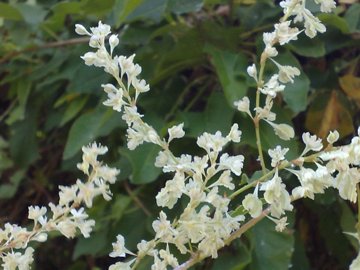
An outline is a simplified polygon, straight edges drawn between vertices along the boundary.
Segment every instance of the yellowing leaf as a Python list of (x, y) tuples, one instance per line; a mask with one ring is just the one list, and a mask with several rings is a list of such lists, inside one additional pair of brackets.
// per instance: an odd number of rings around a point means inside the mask
[(324, 95), (319, 96), (313, 103), (309, 109), (306, 119), (305, 125), (307, 129), (314, 133), (318, 136), (322, 138), (326, 137), (330, 131), (335, 129), (339, 131), (341, 138), (353, 132), (353, 127), (351, 114), (346, 108), (339, 100), (336, 92), (334, 89), (328, 97), (324, 97)]
[(356, 100), (358, 102), (360, 102), (360, 78), (358, 77), (356, 77), (350, 74), (347, 74), (339, 79), (339, 82), (342, 89), (347, 95), (349, 97)]

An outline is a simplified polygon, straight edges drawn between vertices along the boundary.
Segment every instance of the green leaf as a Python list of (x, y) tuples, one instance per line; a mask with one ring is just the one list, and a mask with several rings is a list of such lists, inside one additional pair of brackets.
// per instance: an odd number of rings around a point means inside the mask
[(319, 14), (318, 17), (324, 24), (334, 26), (332, 27), (338, 28), (341, 32), (345, 34), (349, 33), (349, 27), (347, 22), (345, 19), (338, 16), (334, 14), (329, 14), (321, 13), (323, 14)]
[(165, 11), (167, 0), (143, 0), (141, 4), (137, 6), (135, 10), (129, 14), (126, 20), (128, 22), (136, 20), (151, 20), (157, 22), (161, 20), (162, 16)]
[(101, 16), (105, 15), (110, 11), (111, 11), (114, 5), (115, 0), (100, 1), (96, 0), (82, 0), (81, 3), (81, 9), (82, 13), (89, 15), (90, 14), (95, 15), (100, 17)]
[(235, 112), (229, 105), (223, 94), (220, 92), (213, 92), (209, 98), (206, 108), (204, 112), (204, 118), (205, 128), (203, 132), (205, 131), (213, 133), (220, 130), (223, 134), (227, 134), (230, 130), (232, 123), (232, 119)]
[(127, 16), (135, 10), (144, 0), (116, 0), (112, 11), (111, 16), (113, 19), (115, 26), (118, 27), (126, 20)]
[(13, 159), (17, 166), (24, 168), (31, 164), (35, 160), (38, 158), (38, 147), (36, 137), (36, 118), (35, 120), (36, 114), (34, 106), (30, 106), (26, 113), (24, 120), (14, 123), (11, 127), (10, 148), (10, 152)]
[(66, 109), (59, 124), (59, 126), (62, 126), (75, 117), (81, 110), (85, 105), (88, 99), (88, 97), (80, 97), (70, 102), (70, 104), (66, 104)]
[(236, 250), (236, 256), (233, 254), (229, 252), (222, 254), (215, 260), (213, 265), (211, 269), (214, 270), (240, 270), (245, 269), (246, 266), (250, 264), (251, 260), (251, 255), (247, 247), (239, 240), (232, 244)]
[(284, 233), (280, 233), (275, 231), (275, 224), (271, 221), (267, 219), (264, 219), (257, 224), (252, 228), (251, 233), (254, 243), (253, 256), (253, 260), (251, 264), (252, 268), (250, 269), (262, 270), (277, 269), (289, 269), (289, 265), (291, 259), (294, 242), (294, 237), (290, 232)]
[(41, 5), (31, 5), (27, 4), (23, 3), (25, 4), (16, 4), (17, 9), (20, 11), (26, 23), (30, 24), (31, 25), (37, 25), (41, 23), (44, 19), (47, 13)]
[(289, 48), (296, 53), (302, 56), (309, 57), (319, 57), (324, 56), (326, 52), (324, 43), (321, 38), (317, 36), (311, 39), (307, 37), (304, 35), (300, 35), (297, 41), (294, 41), (288, 45)]
[(75, 246), (73, 254), (73, 258), (74, 260), (78, 258), (83, 255), (93, 255), (93, 256), (99, 253), (108, 246), (107, 231), (105, 230), (99, 230), (101, 231), (96, 231), (91, 234), (91, 237), (88, 238), (80, 237), (77, 242)]
[(21, 182), (24, 178), (25, 174), (25, 171), (24, 170), (20, 170), (16, 172), (10, 177), (10, 183), (2, 184), (0, 186), (0, 199), (9, 199), (13, 197), (16, 193)]
[(193, 112), (180, 112), (178, 116), (180, 121), (184, 122), (185, 126), (186, 136), (195, 138), (204, 132), (213, 133), (220, 130), (223, 134), (227, 134), (230, 130), (232, 124), (232, 120), (235, 112), (228, 104), (223, 94), (219, 92), (213, 92), (209, 98), (207, 105), (203, 113)]
[(350, 235), (346, 234), (347, 233), (356, 233), (356, 226), (357, 222), (355, 217), (354, 214), (345, 201), (339, 199), (339, 203), (341, 208), (341, 216), (340, 221), (341, 227), (345, 236), (356, 250), (359, 251), (359, 243), (356, 238)]
[(130, 181), (135, 184), (144, 184), (152, 182), (160, 175), (161, 171), (160, 169), (154, 166), (156, 156), (160, 150), (158, 146), (151, 144), (146, 143), (139, 146), (134, 150), (130, 150), (126, 148), (120, 148), (120, 154), (125, 156), (129, 161), (131, 165), (132, 170), (132, 174), (130, 177)]
[(220, 50), (209, 45), (205, 47), (205, 52), (211, 55), (211, 61), (216, 71), (225, 94), (225, 96), (230, 106), (233, 106), (234, 101), (238, 100), (246, 95), (247, 89), (246, 80), (246, 76), (245, 72), (247, 63), (246, 57), (240, 53), (236, 54)]
[(0, 3), (0, 18), (11, 20), (22, 20), (23, 18), (22, 14), (21, 13), (17, 8), (5, 3)]
[(170, 0), (172, 1), (168, 1), (167, 7), (167, 11), (172, 12), (176, 14), (180, 14), (192, 12), (196, 12), (200, 10), (202, 8), (203, 4), (203, 0)]
[(115, 112), (111, 109), (104, 109), (102, 104), (96, 110), (86, 113), (81, 116), (75, 121), (71, 127), (65, 147), (63, 155), (63, 159), (68, 159), (72, 157), (79, 152), (82, 146), (86, 145), (97, 138), (101, 136), (105, 136), (109, 134), (112, 130), (119, 126), (124, 125), (118, 113)]
[(351, 33), (358, 32), (360, 31), (360, 5), (359, 3), (355, 3), (351, 5), (346, 12), (344, 18), (348, 24), (349, 30)]

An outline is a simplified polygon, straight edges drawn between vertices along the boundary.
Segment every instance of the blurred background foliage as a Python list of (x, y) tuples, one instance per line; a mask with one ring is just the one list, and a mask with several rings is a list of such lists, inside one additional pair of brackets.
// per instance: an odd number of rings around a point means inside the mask
[[(164, 175), (153, 165), (158, 149), (153, 145), (144, 145), (133, 151), (127, 150), (125, 143), (125, 125), (120, 115), (102, 105), (105, 97), (99, 85), (111, 80), (101, 69), (85, 66), (80, 56), (89, 50), (86, 39), (74, 34), (74, 24), (80, 23), (87, 27), (96, 25), (99, 20), (111, 25), (121, 41), (116, 53), (127, 55), (136, 53), (135, 61), (143, 67), (142, 76), (151, 84), (151, 91), (141, 97), (139, 105), (148, 122), (164, 135), (168, 127), (179, 122), (185, 122), (186, 138), (173, 144), (174, 153), (202, 154), (195, 145), (196, 137), (203, 132), (228, 131), (233, 122), (237, 122), (244, 133), (242, 142), (225, 150), (231, 153), (242, 153), (246, 158), (244, 171), (250, 180), (259, 169), (252, 121), (234, 110), (233, 102), (247, 94), (254, 100), (254, 82), (246, 75), (246, 67), (256, 60), (262, 48), (262, 32), (271, 30), (273, 24), (281, 17), (281, 10), (273, 0), (84, 0), (75, 1), (33, 0), (23, 1), (0, 1), (0, 190), (1, 226), (7, 222), (27, 225), (27, 206), (57, 202), (58, 185), (70, 184), (83, 177), (76, 169), (82, 146), (96, 139), (109, 147), (110, 152), (106, 157), (105, 162), (122, 169), (118, 181), (112, 188), (114, 195), (110, 203), (99, 199), (89, 213), (98, 222), (91, 238), (69, 240), (54, 234), (49, 241), (37, 247), (34, 269), (105, 269), (113, 261), (107, 256), (117, 233), (125, 234), (127, 246), (132, 250), (139, 240), (152, 238), (151, 223), (159, 211), (155, 203), (155, 195), (171, 175)], [(326, 24), (327, 32), (310, 40), (302, 36), (282, 49), (277, 62), (294, 65), (302, 70), (302, 75), (276, 99), (275, 110), (281, 122), (293, 123), (299, 139), (303, 131), (310, 131), (322, 137), (335, 128), (339, 130), (342, 143), (347, 143), (360, 123), (359, 37), (360, 33), (360, 4), (349, 0), (341, 0), (335, 14), (319, 14), (320, 19)], [(296, 210), (290, 214), (291, 225), (285, 233), (276, 233), (272, 222), (264, 220), (242, 238), (220, 252), (220, 259), (207, 260), (193, 269), (232, 270), (248, 269), (267, 270), (296, 269), (346, 269), (358, 250), (358, 244), (343, 232), (354, 232), (356, 207), (339, 199), (338, 195), (331, 189), (314, 201), (304, 200), (295, 203)], [(264, 126), (261, 131), (265, 150), (284, 143), (276, 137), (271, 129)], [(296, 156), (302, 149), (298, 139), (284, 145), (292, 148), (289, 158)], [(289, 186), (297, 185), (297, 180), (286, 174), (282, 174)], [(316, 11), (314, 3), (308, 3), (310, 10)], [(276, 69), (269, 64), (268, 75)], [(148, 261), (140, 269), (149, 269)], [(170, 214), (174, 217), (179, 213), (179, 209)], [(246, 176), (236, 182), (246, 181)]]

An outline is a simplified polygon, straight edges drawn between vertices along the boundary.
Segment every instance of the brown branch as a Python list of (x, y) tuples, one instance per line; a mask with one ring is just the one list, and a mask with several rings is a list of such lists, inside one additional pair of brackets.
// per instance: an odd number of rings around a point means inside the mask
[(125, 180), (124, 185), (125, 189), (133, 201), (138, 205), (140, 209), (142, 209), (144, 213), (148, 216), (151, 216), (151, 213), (145, 206), (141, 201), (134, 193), (131, 189), (128, 183)]
[(4, 63), (13, 58), (21, 54), (26, 53), (37, 51), (42, 49), (55, 48), (69, 46), (85, 43), (89, 41), (89, 37), (80, 37), (82, 38), (77, 38), (52, 42), (46, 43), (45, 44), (32, 46), (18, 51), (14, 51), (7, 54), (1, 58), (0, 59), (0, 64)]

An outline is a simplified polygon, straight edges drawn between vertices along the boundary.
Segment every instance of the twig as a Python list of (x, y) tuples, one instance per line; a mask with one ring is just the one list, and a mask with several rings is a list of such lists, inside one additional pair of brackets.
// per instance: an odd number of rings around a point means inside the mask
[(151, 213), (145, 206), (141, 201), (134, 193), (131, 189), (128, 183), (125, 180), (124, 185), (125, 189), (131, 198), (133, 201), (134, 199), (135, 204), (137, 204), (143, 211), (147, 216), (151, 216)]
[(26, 48), (18, 51), (14, 51), (7, 54), (4, 57), (0, 58), (0, 64), (1, 64), (21, 54), (25, 53), (32, 52), (43, 49), (52, 48), (62, 47), (75, 45), (85, 43), (89, 41), (89, 37), (84, 37), (80, 38), (77, 38), (59, 41), (51, 42), (40, 45), (37, 45)]

